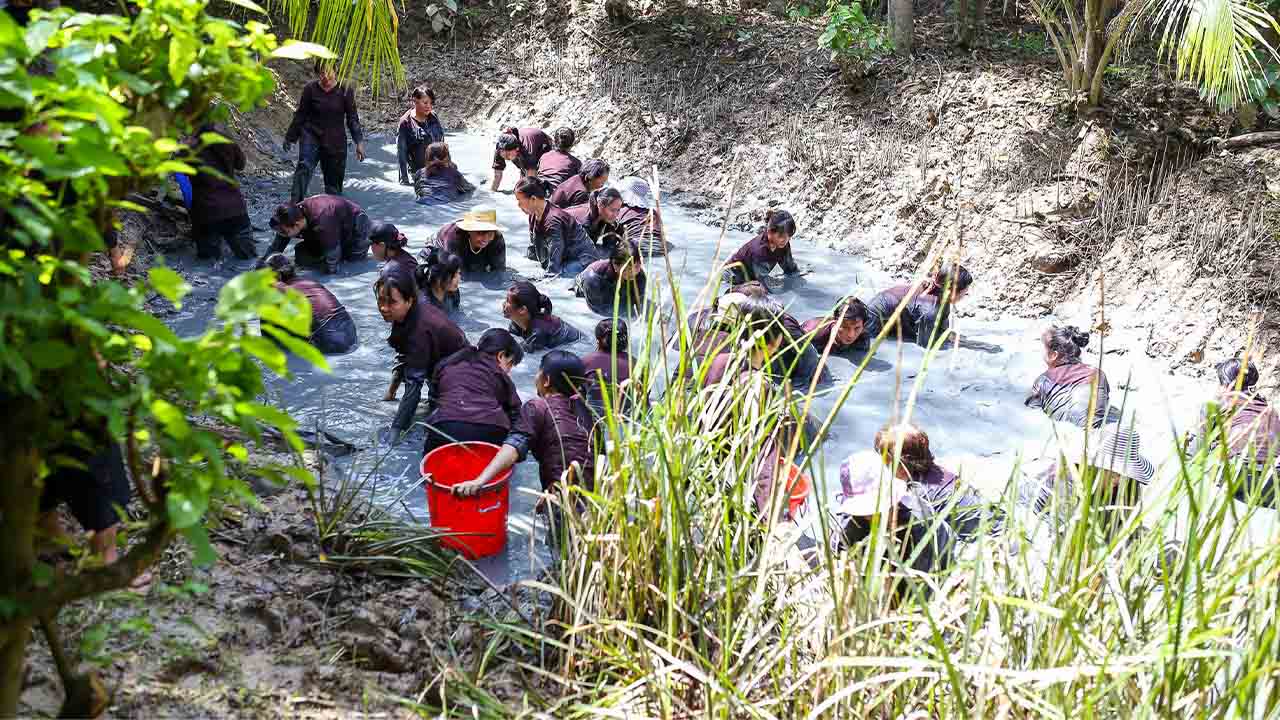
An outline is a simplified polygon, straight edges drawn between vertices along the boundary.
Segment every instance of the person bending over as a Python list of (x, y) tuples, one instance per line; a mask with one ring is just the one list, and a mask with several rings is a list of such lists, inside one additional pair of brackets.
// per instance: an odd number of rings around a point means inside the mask
[(1043, 354), (1047, 369), (1035, 381), (1025, 402), (1026, 406), (1039, 409), (1054, 420), (1070, 423), (1078, 427), (1099, 427), (1106, 421), (1110, 412), (1109, 397), (1109, 384), (1106, 376), (1100, 369), (1087, 365), (1082, 361), (1081, 352), (1088, 344), (1089, 336), (1073, 326), (1051, 326), (1042, 335)]
[(418, 204), (422, 205), (445, 204), (454, 202), (475, 190), (475, 186), (464, 177), (452, 161), (447, 144), (439, 141), (428, 146), (425, 153), (425, 166), (414, 174), (414, 186)]
[(435, 94), (431, 88), (423, 84), (412, 91), (413, 106), (399, 119), (397, 136), (397, 151), (401, 185), (411, 185), (413, 176), (427, 165), (426, 150), (430, 144), (444, 142), (444, 129), (434, 111)]
[(643, 306), (646, 295), (646, 277), (639, 251), (629, 240), (621, 239), (612, 247), (609, 258), (595, 261), (575, 277), (574, 288), (577, 297), (585, 298), (592, 311), (602, 315), (626, 314), (638, 312)]
[(601, 249), (608, 250), (617, 243), (617, 239), (626, 236), (626, 229), (617, 222), (624, 208), (623, 201), (620, 192), (612, 187), (591, 194), (587, 203), (566, 208), (566, 212), (582, 225), (593, 243)]
[(500, 228), (496, 223), (496, 211), (489, 209), (477, 209), (465, 213), (462, 219), (444, 226), (435, 236), (435, 245), (461, 258), (464, 272), (498, 272), (506, 269), (505, 255), (506, 251), (505, 241)]
[(481, 335), (475, 348), (465, 348), (445, 358), (436, 366), (432, 382), (435, 409), (428, 419), (424, 455), (441, 446), (457, 442), (484, 442), (501, 445), (520, 416), (521, 401), (509, 373), (522, 361), (524, 354), (517, 340), (506, 330), (490, 328)]
[(532, 283), (525, 281), (515, 282), (509, 289), (503, 303), (503, 316), (511, 321), (509, 331), (522, 340), (522, 347), (527, 353), (577, 342), (581, 337), (581, 332), (552, 313), (552, 302), (547, 296), (540, 293)]
[(1280, 495), (1277, 491), (1276, 475), (1280, 473), (1280, 414), (1256, 388), (1259, 377), (1258, 368), (1252, 363), (1233, 356), (1216, 366), (1220, 388), (1216, 398), (1203, 412), (1199, 436), (1200, 442), (1209, 445), (1211, 454), (1216, 452), (1216, 446), (1224, 441), (1227, 458), (1235, 463), (1236, 478), (1223, 476), (1220, 482), (1233, 491), (1235, 498), (1247, 504), (1255, 502), (1275, 508), (1280, 507)]
[(812, 345), (819, 354), (826, 352), (830, 345), (830, 354), (844, 356), (869, 350), (871, 338), (865, 332), (868, 316), (866, 305), (857, 297), (849, 296), (839, 302), (828, 317), (810, 319), (804, 322), (801, 327), (806, 334), (812, 334)]
[[(957, 264), (948, 264), (938, 270), (914, 293), (909, 285), (896, 286), (879, 293), (867, 304), (868, 314), (867, 334), (873, 343), (884, 327), (889, 327), (888, 338), (898, 338), (898, 333), (893, 323), (893, 315), (898, 308), (903, 307), (898, 322), (903, 340), (928, 348), (932, 340), (946, 336), (951, 326), (950, 314), (952, 306), (964, 299), (973, 283), (973, 278), (967, 269)], [(955, 340), (949, 336), (943, 345), (950, 346)]]
[(292, 120), (285, 136), (284, 149), (287, 154), (294, 143), (300, 143), (298, 163), (294, 173), (291, 197), (292, 203), (298, 203), (306, 196), (316, 164), (321, 165), (325, 194), (342, 195), (345, 174), (348, 131), (355, 146), (356, 159), (362, 163), (365, 158), (365, 147), (353, 89), (339, 84), (331, 61), (317, 60), (315, 64), (316, 79), (305, 86)]
[(547, 202), (545, 185), (536, 178), (529, 177), (521, 180), (515, 188), (515, 197), (518, 205), (529, 219), (530, 249), (533, 259), (537, 259), (548, 274), (572, 277), (598, 258), (595, 246), (583, 227), (567, 212)]
[(375, 259), (383, 263), (380, 269), (380, 277), (396, 274), (403, 275), (411, 279), (416, 278), (417, 262), (407, 249), (408, 239), (391, 223), (383, 222), (373, 226), (370, 235), (370, 251)]
[(666, 240), (660, 214), (656, 209), (652, 209), (654, 204), (649, 184), (639, 177), (630, 176), (624, 178), (616, 184), (623, 201), (623, 206), (617, 215), (615, 222), (621, 229), (622, 236), (631, 241), (646, 255), (663, 255), (671, 246)]
[(801, 324), (777, 303), (763, 283), (756, 281), (750, 281), (735, 287), (720, 300), (721, 307), (725, 302), (725, 298), (735, 298), (743, 296), (771, 307), (773, 313), (786, 332), (787, 341), (775, 355), (771, 367), (771, 371), (776, 377), (789, 379), (802, 388), (809, 388), (816, 375), (821, 386), (832, 382), (831, 374), (821, 359), (821, 350), (814, 345)]
[(452, 315), (460, 312), (460, 286), (462, 270), (462, 262), (459, 257), (431, 246), (424, 252), (423, 261), (418, 267), (416, 277), (418, 287), (427, 301), (447, 314)]
[(383, 400), (394, 401), (400, 384), (405, 384), (405, 392), (390, 428), (390, 437), (384, 434), (383, 440), (394, 441), (411, 426), (422, 395), (423, 386), (430, 380), (438, 361), (468, 346), (465, 335), (438, 307), (424, 300), (413, 282), (396, 275), (376, 280), (374, 289), (379, 311), (385, 321), (391, 324), (391, 332), (386, 342), (397, 352), (392, 372), (392, 382)]
[[(197, 149), (198, 171), (191, 179), (192, 199), (189, 214), (198, 258), (221, 260), (224, 240), (238, 259), (249, 259), (256, 257), (252, 226), (236, 175), (244, 170), (246, 162), (245, 154), (238, 144), (229, 140), (223, 130), (214, 124), (205, 124), (199, 128), (188, 144)], [(226, 142), (204, 144), (202, 137), (210, 133), (222, 137)]]
[(283, 253), (274, 253), (266, 258), (265, 264), (276, 276), (276, 287), (281, 291), (293, 290), (302, 294), (308, 301), (311, 307), (312, 319), (310, 335), (305, 339), (325, 355), (344, 354), (354, 349), (357, 343), (357, 333), (355, 323), (339, 299), (323, 285), (315, 281), (297, 276), (295, 265)]
[(610, 167), (605, 161), (597, 159), (588, 159), (578, 172), (568, 177), (556, 187), (548, 201), (560, 208), (568, 208), (586, 203), (592, 193), (599, 191), (608, 183), (610, 174)]
[(754, 280), (764, 282), (775, 267), (781, 267), (785, 275), (792, 276), (802, 272), (792, 256), (791, 242), (796, 230), (795, 222), (790, 213), (784, 210), (770, 210), (765, 216), (765, 226), (754, 238), (743, 245), (727, 260), (724, 272), (724, 282), (730, 287)]
[[(767, 370), (778, 355), (788, 336), (774, 306), (740, 295), (734, 298), (727, 295), (721, 298), (719, 324), (727, 329), (730, 346), (718, 354), (710, 361), (703, 379), (703, 386), (707, 387), (726, 381), (734, 383), (744, 375)], [(736, 339), (737, 352), (732, 351)]]
[(520, 171), (522, 177), (536, 177), (541, 157), (553, 148), (551, 140), (543, 130), (535, 128), (508, 128), (498, 136), (492, 166), (494, 175), (490, 190), (495, 192), (499, 189), (506, 165), (509, 161)]
[(338, 273), (342, 261), (363, 259), (367, 254), (372, 223), (360, 206), (345, 198), (334, 195), (316, 195), (296, 203), (278, 205), (269, 223), (277, 234), (267, 253), (283, 252), (295, 238), (300, 240), (295, 249), (295, 261), (299, 266), (321, 267), (328, 273)]
[(601, 320), (594, 329), (597, 349), (585, 355), (582, 359), (590, 384), (587, 396), (590, 405), (599, 418), (604, 416), (604, 387), (609, 387), (609, 397), (614, 399), (617, 407), (625, 414), (630, 403), (624, 397), (619, 404), (616, 400), (621, 397), (621, 387), (629, 380), (632, 361), (629, 351), (629, 329), (625, 320), (619, 318)]
[(554, 191), (564, 182), (579, 173), (583, 163), (569, 152), (577, 140), (573, 129), (563, 127), (556, 130), (553, 135), (555, 144), (553, 149), (543, 154), (538, 163), (538, 177), (545, 182), (550, 191)]

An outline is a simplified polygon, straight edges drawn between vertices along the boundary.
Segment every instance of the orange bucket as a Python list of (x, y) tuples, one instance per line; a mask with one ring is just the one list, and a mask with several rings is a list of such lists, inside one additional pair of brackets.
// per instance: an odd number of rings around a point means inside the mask
[(799, 467), (792, 464), (788, 473), (788, 515), (793, 520), (798, 517), (811, 492), (812, 486), (809, 476), (803, 473)]
[(429, 474), (432, 478), (425, 483), (431, 527), (457, 534), (441, 538), (441, 545), (458, 550), (471, 560), (500, 553), (506, 546), (511, 469), (504, 471), (479, 493), (471, 497), (454, 496), (452, 486), (473, 480), (479, 475), (500, 450), (499, 446), (483, 442), (466, 442), (440, 446), (423, 457), (420, 468), (424, 481)]

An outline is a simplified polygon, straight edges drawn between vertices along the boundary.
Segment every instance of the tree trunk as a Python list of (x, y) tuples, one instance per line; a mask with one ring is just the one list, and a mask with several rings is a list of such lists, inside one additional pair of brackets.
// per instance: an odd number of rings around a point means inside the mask
[(914, 24), (914, 15), (913, 0), (891, 0), (890, 5), (892, 36), (895, 51), (903, 55), (910, 55), (912, 51)]
[[(36, 559), (35, 534), (38, 518), (40, 490), (37, 481), (40, 454), (29, 442), (29, 426), (27, 413), (18, 411), (12, 403), (0, 407), (6, 415), (0, 428), (0, 518), (0, 587), (13, 592), (29, 583)], [(0, 635), (0, 717), (16, 717), (24, 677), (26, 648), (36, 616), (33, 608), (18, 608), (17, 617), (5, 619)]]
[(962, 47), (975, 47), (977, 38), (984, 28), (986, 9), (986, 0), (957, 0), (956, 11), (956, 43)]

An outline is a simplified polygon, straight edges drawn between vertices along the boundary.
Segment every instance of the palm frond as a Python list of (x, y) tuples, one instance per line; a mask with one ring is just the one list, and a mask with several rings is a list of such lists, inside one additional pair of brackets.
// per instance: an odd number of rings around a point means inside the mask
[(285, 15), (291, 35), (326, 46), (338, 56), (337, 71), (340, 78), (366, 81), (376, 95), (389, 80), (394, 88), (405, 87), (405, 75), (398, 50), (399, 9), (394, 0), (318, 0), (313, 18), (311, 14), (312, 3), (308, 0), (268, 0), (267, 7)]
[(1152, 5), (1157, 26), (1162, 26), (1160, 50), (1174, 59), (1179, 79), (1191, 81), (1200, 87), (1202, 98), (1212, 101), (1228, 97), (1234, 105), (1247, 99), (1249, 82), (1262, 72), (1259, 54), (1264, 53), (1280, 63), (1280, 57), (1263, 34), (1269, 31), (1280, 34), (1280, 25), (1262, 8), (1251, 0), (1162, 0)]

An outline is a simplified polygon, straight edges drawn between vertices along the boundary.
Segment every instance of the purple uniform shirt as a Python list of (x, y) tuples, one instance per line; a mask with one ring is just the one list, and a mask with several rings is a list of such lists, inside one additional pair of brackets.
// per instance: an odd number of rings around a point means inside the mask
[(299, 103), (285, 137), (286, 142), (293, 143), (298, 141), (315, 143), (333, 152), (345, 152), (348, 131), (353, 142), (360, 144), (364, 138), (355, 103), (354, 90), (342, 84), (337, 84), (330, 91), (325, 91), (318, 80), (313, 80), (304, 87)]
[[(595, 377), (598, 371), (605, 382), (620, 383), (625, 382), (629, 377), (630, 357), (624, 352), (615, 355), (597, 350), (583, 356), (582, 361), (589, 377)], [(616, 375), (614, 371), (615, 357), (616, 359)]]
[(595, 259), (594, 247), (580, 224), (566, 211), (547, 203), (540, 218), (529, 217), (530, 244), (547, 271), (558, 275), (566, 264), (579, 259)]
[(501, 370), (494, 355), (472, 350), (466, 350), (441, 361), (435, 370), (433, 384), (437, 408), (431, 417), (432, 423), (461, 422), (500, 427), (509, 431), (520, 414), (521, 402), (510, 376)]
[[(235, 180), (237, 174), (244, 170), (246, 163), (245, 155), (237, 143), (231, 142), (205, 146), (199, 152), (199, 172), (191, 178), (192, 194), (190, 218), (193, 225), (206, 225), (247, 215), (247, 206), (238, 184)], [(192, 146), (199, 146), (201, 133), (214, 133), (227, 137), (221, 130), (212, 125), (200, 127), (192, 141)], [(216, 171), (228, 179), (212, 174), (209, 169)]]
[(585, 426), (573, 406), (576, 401), (562, 395), (533, 398), (524, 404), (512, 432), (524, 435), (527, 441), (515, 445), (523, 457), (525, 449), (533, 454), (538, 463), (541, 485), (545, 491), (558, 484), (564, 471), (573, 462), (580, 463), (584, 476), (576, 478), (576, 484), (590, 486), (593, 480), (594, 455), (590, 443), (590, 428)]
[(590, 193), (586, 186), (585, 182), (580, 174), (575, 173), (559, 184), (551, 195), (548, 200), (552, 204), (562, 208), (567, 208), (587, 203), (590, 197)]
[[(811, 341), (813, 346), (818, 353), (825, 352), (836, 324), (832, 318), (815, 318), (805, 321), (802, 325), (803, 334), (815, 333)], [(836, 355), (857, 351), (867, 350), (870, 344), (868, 335), (864, 331), (853, 343), (846, 345), (841, 345), (838, 339), (831, 345), (831, 354)]]
[(573, 155), (553, 149), (543, 154), (538, 163), (538, 176), (553, 190), (572, 177), (577, 176), (581, 168), (581, 161)]
[(276, 287), (282, 291), (289, 289), (296, 290), (309, 300), (312, 312), (312, 330), (317, 328), (343, 309), (342, 304), (334, 294), (321, 284), (309, 279), (296, 277), (287, 282), (277, 282)]
[(380, 270), (380, 277), (387, 278), (398, 276), (406, 278), (411, 284), (416, 282), (416, 271), (418, 263), (413, 256), (403, 248), (393, 256), (389, 257)]
[(360, 206), (342, 196), (322, 194), (303, 199), (300, 203), (303, 215), (307, 218), (306, 228), (297, 236), (300, 245), (305, 245), (308, 252), (317, 255), (323, 255), (341, 247), (343, 238), (352, 235), (355, 231), (354, 223), (356, 215), (363, 212)]
[(1069, 422), (1081, 427), (1086, 427), (1095, 376), (1097, 380), (1097, 394), (1094, 413), (1094, 425), (1101, 423), (1106, 418), (1109, 408), (1109, 385), (1105, 375), (1096, 368), (1078, 362), (1053, 367), (1041, 374), (1033, 384), (1032, 391), (1025, 404), (1029, 407), (1041, 409), (1054, 420)]
[[(504, 130), (504, 134), (514, 134), (518, 139), (521, 146), (518, 151), (518, 156), (511, 162), (522, 172), (531, 169), (536, 170), (543, 155), (552, 150), (553, 146), (551, 140), (542, 129), (534, 128), (509, 128)], [(495, 150), (492, 166), (493, 171), (501, 171), (505, 169), (507, 162), (499, 151)]]
[(471, 249), (468, 233), (458, 228), (456, 223), (449, 223), (438, 232), (435, 239), (436, 246), (446, 250), (462, 259), (464, 272), (481, 272), (500, 271), (506, 268), (505, 258), (506, 250), (503, 234), (499, 231), (495, 233), (495, 237), (482, 251), (476, 252)]
[(419, 378), (426, 379), (431, 377), (438, 361), (468, 346), (466, 337), (446, 313), (420, 297), (403, 320), (394, 324), (387, 343), (396, 351), (399, 365), (403, 367), (406, 379)]
[(738, 263), (740, 267), (733, 268), (736, 279), (740, 282), (752, 280), (761, 280), (776, 267), (781, 266), (784, 272), (789, 275), (800, 271), (792, 255), (790, 243), (777, 250), (769, 248), (767, 237), (767, 230), (762, 230), (757, 236), (740, 247), (727, 261), (728, 267)]

